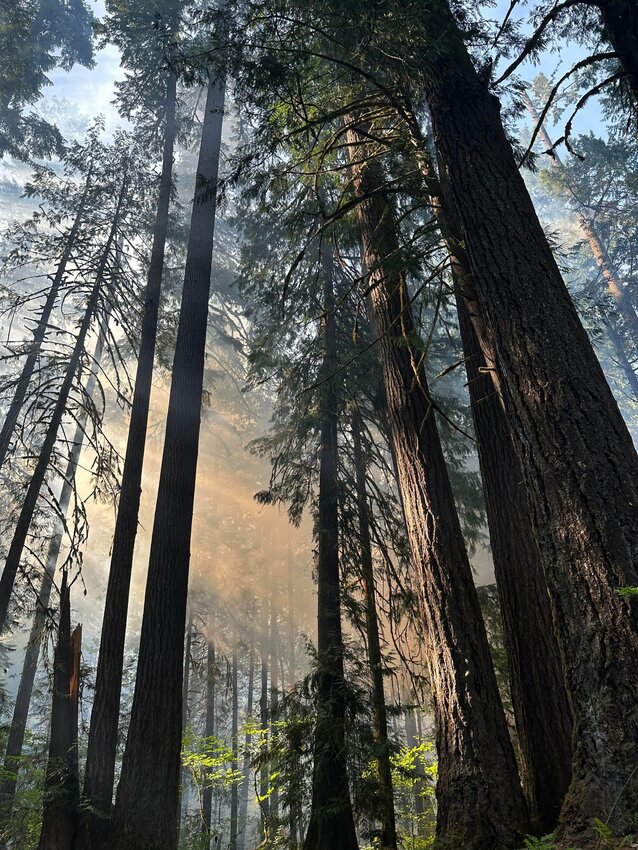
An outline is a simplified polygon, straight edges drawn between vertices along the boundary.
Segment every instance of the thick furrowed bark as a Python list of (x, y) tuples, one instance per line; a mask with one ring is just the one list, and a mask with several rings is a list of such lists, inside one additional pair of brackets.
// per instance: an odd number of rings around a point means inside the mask
[(382, 193), (384, 178), (378, 160), (361, 161), (363, 137), (351, 128), (347, 135), (351, 147), (355, 188), (362, 199), (358, 208), (376, 334), (387, 399), (387, 417), (415, 572), (423, 610), (426, 647), (435, 714), (439, 765), (437, 834), (444, 845), (482, 850), (511, 847), (525, 825), (526, 809), (520, 787), (516, 764), (503, 713), (478, 600), (456, 510), (419, 350), (410, 343), (415, 334), (392, 208)]
[(638, 604), (621, 598), (616, 589), (638, 583), (638, 462), (631, 438), (572, 303), (518, 170), (501, 122), (498, 101), (481, 85), (445, 0), (431, 0), (428, 22), (448, 48), (431, 59), (424, 57), (424, 81), (433, 123), (445, 200), (460, 223), (479, 306), (491, 334), (512, 436), (523, 470), (551, 597), (574, 718), (575, 745), (573, 777), (562, 815), (564, 839), (573, 844), (590, 828), (593, 817), (609, 820), (610, 828), (619, 835), (627, 831), (638, 808), (638, 693)]
[(485, 363), (463, 295), (457, 295), (458, 313), (484, 493), (498, 594), (503, 619), (510, 685), (520, 752), (523, 784), (533, 821), (544, 834), (554, 830), (571, 776), (571, 748), (572, 724), (559, 648), (555, 636), (550, 603), (542, 567), (540, 552), (534, 536), (519, 462), (513, 447), (506, 418), (489, 373), (485, 374)]

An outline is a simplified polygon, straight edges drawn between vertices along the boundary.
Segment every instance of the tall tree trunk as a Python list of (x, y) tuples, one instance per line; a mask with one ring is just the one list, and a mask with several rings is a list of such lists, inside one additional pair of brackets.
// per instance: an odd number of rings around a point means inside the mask
[(252, 743), (252, 735), (250, 731), (251, 718), (253, 710), (255, 659), (253, 634), (251, 635), (249, 664), (248, 687), (246, 710), (246, 719), (248, 724), (246, 729), (244, 754), (242, 772), (242, 780), (238, 835), (237, 850), (245, 850), (247, 824), (248, 802), (250, 791), (250, 770), (251, 764), (250, 751)]
[(337, 366), (337, 348), (335, 307), (333, 289), (333, 253), (327, 245), (321, 247), (323, 290), (323, 382), (320, 403), (320, 447), (317, 580), (318, 588), (318, 626), (316, 692), (316, 723), (314, 737), (314, 761), (310, 820), (303, 850), (357, 850), (358, 844), (352, 810), (347, 768), (345, 729), (345, 692), (339, 559), (338, 498), (338, 449), (337, 442), (339, 395), (335, 374)]
[(35, 370), (50, 321), (50, 317), (58, 297), (83, 219), (92, 179), (92, 168), (89, 167), (83, 191), (75, 218), (67, 239), (38, 321), (27, 356), (15, 388), (13, 397), (0, 432), (0, 469), (4, 466), (10, 444), (26, 394), (31, 379)]
[(477, 595), (444, 460), (420, 351), (412, 342), (416, 334), (407, 289), (406, 274), (397, 260), (401, 255), (392, 206), (383, 193), (384, 176), (378, 160), (362, 158), (367, 139), (352, 128), (348, 132), (355, 187), (361, 198), (358, 210), (376, 334), (387, 399), (388, 422), (422, 608), (427, 658), (434, 705), (439, 768), (437, 833), (440, 840), (474, 850), (493, 850), (510, 847), (525, 825), (526, 812), (513, 751), (505, 721)]
[(555, 615), (575, 724), (574, 777), (563, 810), (563, 839), (574, 842), (595, 816), (608, 820), (612, 831), (623, 834), (638, 806), (638, 692), (638, 602), (624, 599), (616, 588), (638, 585), (638, 460), (630, 436), (563, 281), (516, 164), (500, 119), (499, 104), (480, 81), (446, 0), (432, 0), (427, 21), (445, 48), (424, 58), (424, 77), (446, 202), (458, 219), (482, 316), (490, 331), (516, 450), (522, 465)]
[[(521, 759), (521, 772), (533, 826), (547, 833), (554, 829), (570, 779), (572, 724), (558, 644), (556, 639), (541, 559), (528, 506), (520, 465), (514, 449), (494, 364), (493, 346), (473, 296), (472, 271), (459, 234), (459, 225), (438, 194), (430, 199), (449, 253), (479, 458), (499, 601), (503, 616), (509, 678)], [(426, 151), (421, 151), (419, 166), (427, 184), (431, 185), (437, 178)], [(478, 340), (477, 327), (481, 332), (483, 343)]]
[[(268, 692), (268, 604), (264, 599), (263, 603), (261, 635), (260, 681), (261, 685), (260, 696), (260, 726), (263, 746), (267, 746), (269, 725), (268, 720), (269, 713)], [(268, 774), (268, 764), (263, 760), (260, 769), (260, 788), (259, 792), (261, 816), (262, 839), (266, 839), (268, 832), (268, 823), (270, 811), (268, 793), (269, 789)]]
[(638, 118), (638, 9), (634, 0), (596, 0), (601, 11), (606, 35), (617, 54), (622, 68), (626, 75)]
[(571, 777), (572, 720), (564, 682), (564, 676), (540, 554), (533, 531), (521, 469), (510, 435), (509, 425), (486, 366), (465, 299), (457, 290), (457, 307), (487, 515), (497, 589), (503, 621), (510, 687), (521, 760), (521, 773), (533, 823), (545, 834), (554, 830)]
[(381, 826), (380, 847), (396, 850), (397, 840), (392, 773), (388, 735), (383, 665), (376, 600), (376, 593), (370, 532), (370, 524), (366, 477), (366, 463), (361, 439), (362, 425), (360, 412), (356, 409), (352, 416), (351, 430), (353, 439), (360, 546), (360, 567), (365, 600), (366, 622), (366, 637), (369, 663), (372, 679), (373, 730), (376, 748), (377, 773), (382, 796), (380, 816)]
[[(191, 609), (187, 621), (183, 667), (182, 702), (182, 738), (188, 729), (190, 718), (189, 708), (190, 688), (190, 675), (192, 664), (193, 613)], [(178, 825), (178, 835), (188, 810), (189, 771), (186, 766), (182, 766), (181, 775), (180, 808), (180, 821)]]
[(43, 816), (38, 850), (72, 850), (79, 799), (78, 750), (78, 706), (81, 629), (79, 625), (71, 634), (70, 615), (70, 590), (65, 572), (61, 588), (59, 626), (54, 661), (53, 695), (49, 752), (45, 779)]
[(200, 425), (206, 335), (224, 98), (224, 81), (212, 78), (208, 90), (197, 173), (197, 193), (192, 211), (183, 293), (174, 360), (165, 439), (152, 536), (136, 682), (131, 717), (115, 809), (115, 832), (111, 847), (118, 850), (174, 850), (177, 838), (181, 729), (182, 640), (185, 624), (192, 519)]
[[(42, 636), (48, 610), (50, 595), (63, 537), (63, 528), (61, 518), (49, 545), (43, 577), (36, 603), (34, 618), (27, 645), (6, 748), (3, 774), (4, 778), (0, 784), (0, 834), (2, 834), (11, 815), (14, 802), (26, 727), (40, 651)], [(84, 412), (77, 424), (58, 502), (59, 517), (66, 517), (73, 493), (75, 476), (83, 444), (86, 415)], [(85, 392), (88, 401), (92, 398), (97, 378), (97, 368), (100, 361), (104, 342), (104, 334), (100, 334), (93, 357), (94, 366), (86, 383)]]
[(289, 545), (287, 556), (287, 590), (288, 642), (288, 677), (289, 689), (293, 689), (296, 681), (296, 660), (295, 656), (296, 646), (296, 631), (294, 611), (294, 564)]
[(93, 322), (98, 305), (107, 264), (118, 228), (123, 209), (128, 182), (125, 176), (122, 182), (116, 208), (106, 243), (102, 251), (96, 272), (95, 280), (92, 287), (74, 345), (40, 451), (37, 462), (27, 489), (0, 581), (0, 633), (5, 628), (11, 595), (31, 522), (50, 461), (65, 412), (70, 392), (84, 351), (86, 339)]
[[(427, 780), (419, 760), (415, 766), (413, 775), (416, 780), (414, 788), (414, 805), (417, 816), (423, 816), (425, 812), (425, 803), (424, 796)], [(419, 734), (415, 717), (415, 708), (408, 708), (405, 713), (405, 722), (406, 742), (408, 749), (413, 749), (419, 746), (422, 742)], [(419, 821), (418, 834), (423, 835), (423, 824)]]
[(236, 778), (238, 767), (238, 662), (237, 630), (235, 630), (232, 658), (232, 669), (231, 676), (232, 692), (231, 725), (232, 772), (235, 778), (231, 788), (230, 823), (229, 850), (237, 850), (239, 799), (239, 787)]
[[(294, 563), (291, 550), (289, 545), (287, 556), (287, 612), (288, 622), (287, 626), (288, 632), (288, 689), (292, 692), (296, 683), (296, 630), (294, 606), (295, 597), (294, 578)], [(301, 828), (301, 801), (296, 792), (291, 799), (289, 810), (290, 845), (295, 850), (299, 844), (299, 836)]]
[[(207, 645), (207, 670), (206, 693), (205, 737), (208, 745), (215, 734), (215, 686), (217, 673), (216, 668), (216, 658), (212, 620), (212, 616), (209, 621), (210, 627)], [(211, 778), (203, 771), (202, 780), (203, 784), (202, 799), (202, 832), (206, 842), (205, 847), (209, 847), (212, 834), (212, 813), (213, 793)]]
[(168, 223), (176, 126), (176, 74), (170, 73), (167, 80), (163, 157), (151, 256), (146, 289), (135, 385), (112, 549), (108, 583), (105, 601), (88, 743), (83, 792), (88, 804), (81, 833), (84, 837), (87, 850), (98, 844), (104, 818), (110, 816), (112, 802), (119, 719), (119, 714), (130, 581), (140, 505), (142, 473), (157, 331), (157, 323)]
[[(271, 746), (276, 747), (279, 695), (279, 677), (278, 673), (279, 653), (279, 640), (277, 624), (277, 612), (275, 602), (275, 586), (273, 581), (270, 591), (270, 644), (271, 648), (270, 657), (270, 736)], [(270, 800), (270, 814), (277, 821), (279, 814), (279, 799), (278, 786), (274, 782)]]

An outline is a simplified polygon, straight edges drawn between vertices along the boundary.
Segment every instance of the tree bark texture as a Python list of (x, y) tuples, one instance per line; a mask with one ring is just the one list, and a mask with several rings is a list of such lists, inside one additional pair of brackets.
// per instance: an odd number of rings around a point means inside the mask
[[(581, 205), (577, 209), (578, 221), (587, 241), (595, 263), (605, 282), (607, 291), (612, 298), (630, 339), (635, 352), (638, 352), (638, 317), (632, 303), (626, 287), (619, 279), (609, 259), (608, 253), (600, 239), (596, 229), (595, 221), (590, 209)], [(523, 91), (522, 99), (538, 131), (540, 138), (545, 146), (547, 151), (551, 151), (551, 160), (555, 167), (562, 168), (563, 164), (549, 136), (544, 123), (540, 121), (540, 116), (528, 93)], [(632, 368), (633, 384), (637, 381), (635, 373)], [(577, 193), (572, 193), (572, 197), (577, 197)], [(638, 50), (638, 41), (635, 48)]]
[(556, 825), (564, 797), (571, 779), (571, 752), (572, 722), (559, 649), (540, 554), (533, 531), (521, 469), (511, 439), (507, 420), (486, 366), (472, 323), (468, 305), (461, 294), (457, 294), (458, 315), (467, 375), (498, 595), (503, 621), (510, 687), (520, 753), (523, 784), (533, 821), (543, 834), (551, 832)]
[(378, 349), (386, 392), (388, 423), (422, 611), (428, 664), (434, 706), (439, 766), (437, 836), (443, 844), (475, 850), (493, 850), (511, 847), (526, 823), (526, 807), (521, 792), (516, 763), (503, 712), (482, 617), (444, 459), (419, 347), (411, 341), (416, 337), (392, 206), (383, 192), (384, 177), (379, 161), (365, 157), (366, 140), (354, 127), (347, 132), (355, 188), (362, 201), (357, 206)]
[(593, 817), (608, 819), (611, 830), (623, 835), (638, 806), (638, 680), (638, 604), (619, 596), (617, 588), (638, 583), (638, 462), (631, 438), (570, 298), (533, 207), (502, 126), (498, 101), (479, 80), (446, 0), (432, 0), (427, 22), (446, 49), (424, 57), (424, 84), (432, 118), (444, 198), (458, 219), (482, 316), (490, 331), (512, 435), (522, 467), (554, 612), (574, 717), (575, 748), (572, 782), (564, 806), (562, 837), (569, 842), (588, 841), (587, 831)]
[[(493, 345), (476, 302), (470, 265), (462, 243), (459, 224), (440, 196), (433, 196), (431, 203), (449, 253), (470, 396), (500, 606), (503, 616), (509, 678), (521, 760), (521, 773), (533, 827), (547, 833), (554, 829), (570, 779), (572, 724), (562, 665), (541, 558), (528, 506), (520, 465), (513, 446), (494, 362)], [(436, 178), (429, 158), (424, 153), (418, 162), (424, 177), (429, 184)]]
[[(238, 769), (238, 740), (239, 730), (238, 717), (239, 713), (238, 676), (238, 657), (237, 632), (235, 631), (232, 659), (231, 682), (232, 697), (231, 716), (231, 743), (232, 757), (231, 768), (234, 776), (236, 777)], [(235, 778), (231, 786), (229, 850), (237, 850), (239, 803), (239, 785)]]

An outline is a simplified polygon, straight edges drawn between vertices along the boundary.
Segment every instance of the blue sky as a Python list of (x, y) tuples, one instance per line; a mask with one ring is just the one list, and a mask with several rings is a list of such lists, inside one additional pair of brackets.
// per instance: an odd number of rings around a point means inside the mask
[[(118, 50), (111, 45), (97, 52), (95, 66), (91, 70), (77, 65), (69, 73), (56, 68), (49, 76), (52, 84), (44, 92), (44, 100), (65, 99), (70, 105), (70, 112), (76, 117), (83, 116), (89, 120), (99, 114), (105, 115), (107, 131), (109, 135), (121, 121), (112, 103), (114, 95), (114, 82), (123, 77)], [(550, 77), (557, 71), (563, 72), (585, 55), (583, 49), (576, 44), (565, 44), (560, 53), (549, 53), (543, 56), (541, 63), (537, 67), (526, 61), (518, 71), (523, 78), (531, 79), (541, 71)], [(577, 119), (574, 126), (575, 133), (602, 129), (600, 109), (597, 103), (592, 100)], [(510, 4), (510, 0), (498, 0), (495, 8), (486, 10), (486, 14), (493, 19), (502, 20)], [(538, 3), (533, 0), (522, 4), (515, 11), (513, 18), (525, 20)], [(98, 0), (92, 4), (95, 15), (99, 17), (104, 14), (104, 0)], [(557, 136), (559, 128), (551, 128), (553, 133)]]

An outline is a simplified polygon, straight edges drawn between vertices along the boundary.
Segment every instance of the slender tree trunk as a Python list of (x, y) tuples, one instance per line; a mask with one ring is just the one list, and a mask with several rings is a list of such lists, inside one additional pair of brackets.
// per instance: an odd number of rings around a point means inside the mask
[(389, 431), (397, 468), (408, 533), (425, 624), (426, 650), (435, 712), (439, 768), (437, 833), (440, 840), (470, 850), (493, 850), (510, 847), (525, 826), (526, 814), (514, 754), (507, 730), (482, 617), (444, 459), (420, 351), (410, 342), (416, 335), (407, 289), (406, 275), (397, 260), (401, 253), (390, 199), (383, 196), (384, 177), (378, 159), (362, 160), (361, 151), (366, 139), (353, 129), (348, 131), (355, 187), (362, 200), (358, 208), (375, 327), (387, 399)]
[(295, 656), (296, 644), (296, 631), (294, 609), (294, 565), (289, 546), (287, 557), (287, 602), (288, 608), (287, 612), (288, 616), (288, 663), (289, 667), (288, 678), (290, 689), (294, 688), (296, 680), (296, 660)]
[[(190, 675), (192, 664), (193, 611), (191, 610), (187, 619), (185, 647), (183, 665), (182, 706), (182, 738), (188, 729), (190, 721), (189, 703), (190, 693)], [(188, 809), (189, 777), (189, 771), (186, 766), (182, 766), (181, 775), (180, 808), (180, 822), (178, 825), (178, 835), (181, 828), (181, 824), (185, 819)]]
[[(235, 630), (232, 660), (232, 693), (231, 726), (232, 771), (235, 778), (238, 770), (238, 660), (237, 631)], [(239, 787), (237, 781), (233, 781), (231, 789), (230, 824), (229, 850), (237, 850), (239, 799)]]
[(318, 587), (318, 631), (316, 687), (317, 715), (314, 739), (314, 761), (310, 820), (303, 850), (357, 850), (358, 845), (352, 810), (347, 769), (345, 730), (345, 692), (339, 559), (338, 508), (338, 449), (337, 442), (339, 395), (335, 375), (337, 364), (335, 308), (333, 290), (333, 253), (325, 244), (322, 248), (322, 272), (324, 293), (323, 342), (323, 383), (320, 401), (320, 448), (317, 579)]
[(79, 799), (78, 750), (78, 706), (81, 629), (79, 625), (71, 634), (70, 615), (70, 593), (65, 572), (61, 590), (59, 628), (54, 660), (54, 679), (49, 752), (45, 780), (43, 817), (38, 850), (72, 850)]
[(214, 79), (209, 83), (197, 174), (197, 193), (192, 212), (181, 309), (177, 336), (163, 456), (154, 521), (135, 692), (121, 776), (116, 799), (113, 850), (174, 850), (177, 838), (181, 729), (182, 640), (185, 624), (192, 519), (199, 437), (207, 321), (224, 99), (224, 80)]
[[(61, 519), (48, 549), (45, 569), (37, 600), (33, 622), (25, 653), (24, 661), (8, 738), (3, 771), (4, 778), (0, 786), (0, 835), (5, 831), (6, 824), (12, 813), (29, 710), (38, 663), (43, 631), (46, 620), (53, 581), (63, 537), (63, 529)], [(73, 492), (75, 476), (83, 445), (86, 414), (82, 416), (76, 427), (58, 503), (60, 517), (66, 516)], [(94, 367), (87, 381), (85, 391), (87, 400), (92, 398), (97, 378), (97, 367), (100, 361), (104, 342), (104, 334), (100, 334), (93, 357)]]
[[(289, 545), (287, 556), (287, 576), (288, 654), (288, 687), (291, 691), (295, 688), (297, 671), (296, 670), (296, 630), (294, 606), (295, 597), (294, 578), (294, 562)], [(295, 850), (299, 844), (299, 836), (301, 828), (301, 801), (297, 792), (292, 797), (289, 809), (290, 846)]]
[[(417, 779), (414, 790), (414, 802), (416, 814), (421, 817), (425, 812), (425, 806), (424, 793), (427, 780), (420, 762), (416, 762), (413, 776)], [(409, 708), (405, 714), (405, 722), (406, 742), (408, 749), (413, 749), (417, 747), (422, 743), (418, 732), (414, 708)], [(422, 824), (419, 822), (419, 834), (422, 835)]]
[(127, 181), (125, 176), (122, 182), (119, 196), (108, 237), (97, 267), (95, 278), (56, 402), (23, 503), (0, 582), (0, 632), (5, 629), (10, 600), (28, 532), (58, 435), (58, 431), (64, 417), (69, 396), (83, 353), (87, 336), (92, 325), (98, 305), (107, 263), (118, 228), (125, 199)]
[(88, 804), (82, 832), (87, 850), (97, 847), (104, 819), (110, 816), (113, 792), (128, 601), (141, 494), (142, 473), (157, 331), (157, 324), (168, 222), (176, 125), (176, 76), (171, 72), (167, 79), (166, 114), (162, 167), (152, 248), (146, 290), (135, 385), (112, 550), (108, 584), (105, 602), (88, 744), (83, 793)]
[(575, 724), (575, 747), (572, 783), (563, 808), (561, 837), (569, 843), (580, 841), (595, 816), (608, 820), (613, 833), (624, 834), (638, 806), (638, 679), (638, 602), (624, 599), (616, 588), (638, 585), (638, 462), (631, 438), (570, 298), (518, 170), (500, 119), (498, 100), (480, 82), (446, 0), (432, 0), (428, 20), (445, 49), (424, 60), (424, 76), (447, 205), (456, 211), (483, 317), (490, 330), (516, 450), (523, 469), (553, 605)]
[[(210, 622), (211, 628), (208, 636), (207, 653), (206, 713), (205, 722), (205, 737), (209, 743), (215, 734), (215, 687), (217, 671), (214, 638), (211, 618)], [(210, 776), (203, 772), (202, 780), (203, 784), (202, 799), (202, 832), (206, 842), (205, 846), (208, 849), (212, 835), (212, 818), (213, 790)]]
[(376, 594), (370, 531), (366, 476), (366, 463), (361, 440), (362, 423), (360, 413), (356, 409), (353, 414), (351, 427), (353, 439), (360, 545), (360, 563), (366, 610), (366, 636), (372, 681), (373, 730), (376, 747), (377, 772), (382, 799), (380, 847), (396, 850), (397, 840), (392, 773), (388, 735), (383, 665), (376, 600)]
[(20, 375), (15, 387), (14, 394), (0, 433), (0, 469), (4, 466), (10, 444), (29, 384), (41, 352), (53, 309), (57, 300), (66, 271), (82, 222), (89, 192), (93, 169), (89, 168), (86, 179), (84, 189), (74, 221), (68, 236), (53, 279), (33, 335), (33, 339)]
[[(263, 747), (267, 746), (268, 740), (268, 605), (264, 599), (262, 616), (261, 637), (261, 690), (259, 698), (259, 713)], [(268, 819), (270, 815), (270, 800), (268, 796), (268, 765), (263, 760), (259, 773), (259, 789), (261, 816), (261, 833), (264, 840), (268, 834)]]
[[(252, 743), (252, 736), (249, 725), (246, 730), (244, 755), (242, 771), (242, 780), (237, 850), (245, 850), (247, 826), (248, 802), (250, 790), (250, 770), (251, 764), (250, 751)], [(246, 721), (250, 724), (253, 710), (255, 659), (253, 636), (251, 634), (247, 701), (246, 708)]]
[[(270, 644), (271, 648), (270, 657), (270, 734), (271, 746), (275, 746), (278, 733), (277, 729), (279, 694), (279, 678), (278, 671), (279, 655), (277, 619), (277, 614), (275, 602), (275, 587), (273, 581), (270, 592)], [(274, 783), (270, 799), (270, 814), (277, 821), (279, 814), (279, 801), (278, 786)]]
[(457, 292), (457, 306), (488, 521), (498, 596), (503, 619), (510, 687), (520, 753), (523, 784), (533, 820), (543, 834), (551, 832), (556, 825), (564, 797), (571, 779), (572, 720), (564, 682), (564, 676), (539, 549), (533, 532), (520, 465), (512, 443), (508, 423), (486, 366), (471, 320), (468, 307), (462, 295)]

